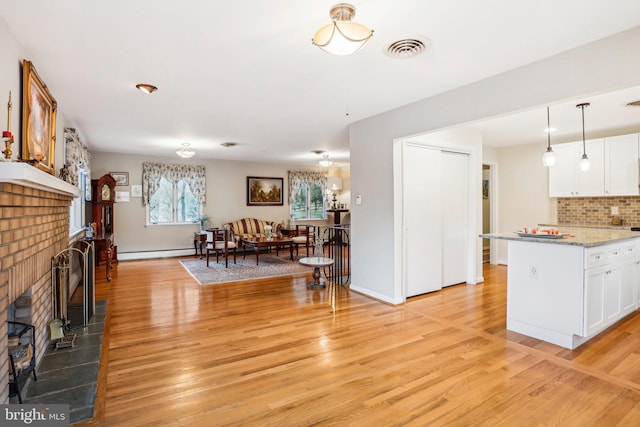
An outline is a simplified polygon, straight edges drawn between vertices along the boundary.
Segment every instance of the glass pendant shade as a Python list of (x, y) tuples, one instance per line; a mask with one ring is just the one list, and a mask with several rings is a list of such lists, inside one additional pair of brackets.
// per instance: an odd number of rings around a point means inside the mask
[(349, 4), (342, 3), (333, 7), (330, 12), (332, 22), (321, 27), (315, 34), (311, 43), (332, 54), (341, 56), (350, 55), (354, 53), (364, 46), (373, 35), (373, 31), (368, 29), (365, 25), (350, 21), (355, 14), (355, 7)]
[(547, 167), (549, 167), (554, 166), (556, 162), (556, 158), (554, 153), (552, 149), (549, 147), (547, 151), (543, 154), (543, 165)]
[(583, 155), (580, 162), (580, 170), (584, 172), (588, 171), (590, 168), (590, 161), (585, 153)]

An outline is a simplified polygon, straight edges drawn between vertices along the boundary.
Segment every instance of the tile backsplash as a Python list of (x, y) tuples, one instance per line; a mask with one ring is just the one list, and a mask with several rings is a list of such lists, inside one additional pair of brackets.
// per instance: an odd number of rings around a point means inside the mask
[(584, 226), (609, 226), (613, 225), (614, 216), (611, 212), (613, 206), (618, 208), (618, 216), (622, 221), (622, 225), (624, 228), (633, 226), (640, 227), (640, 196), (621, 196), (617, 197), (593, 197), (557, 198), (557, 219), (559, 224), (577, 225)]

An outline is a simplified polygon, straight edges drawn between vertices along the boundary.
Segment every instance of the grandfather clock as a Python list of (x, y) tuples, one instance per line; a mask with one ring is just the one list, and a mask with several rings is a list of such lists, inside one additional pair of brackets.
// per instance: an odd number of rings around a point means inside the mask
[(114, 211), (115, 187), (116, 183), (114, 179), (111, 175), (107, 174), (96, 180), (92, 180), (92, 222), (95, 223), (95, 235), (90, 240), (94, 242), (95, 246), (95, 253), (96, 265), (99, 265), (101, 261), (106, 261), (106, 277), (110, 282), (111, 278), (110, 272), (112, 265), (112, 261), (117, 261), (117, 248), (114, 244), (113, 234), (114, 230)]
[(100, 238), (105, 236), (109, 236), (113, 233), (114, 227), (114, 210), (115, 188), (116, 183), (114, 179), (111, 175), (107, 174), (96, 180), (92, 180), (92, 216), (93, 220), (96, 224), (96, 237)]

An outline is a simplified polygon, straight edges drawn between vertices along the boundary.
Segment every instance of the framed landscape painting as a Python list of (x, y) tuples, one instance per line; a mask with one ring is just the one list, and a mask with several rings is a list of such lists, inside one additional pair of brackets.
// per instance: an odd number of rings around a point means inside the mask
[(22, 70), (22, 123), (21, 154), (22, 160), (32, 163), (40, 169), (55, 175), (54, 162), (57, 103), (48, 90), (46, 84), (41, 80), (31, 62), (24, 59)]
[(283, 178), (259, 177), (247, 177), (247, 206), (270, 206), (283, 205)]

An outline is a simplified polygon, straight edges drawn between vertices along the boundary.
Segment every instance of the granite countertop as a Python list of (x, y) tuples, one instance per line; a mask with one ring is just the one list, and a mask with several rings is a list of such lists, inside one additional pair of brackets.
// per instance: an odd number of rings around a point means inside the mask
[(514, 232), (508, 232), (478, 235), (482, 238), (521, 241), (551, 244), (578, 245), (576, 246), (590, 247), (599, 246), (631, 239), (640, 238), (640, 232), (633, 232), (628, 229), (590, 228), (580, 227), (562, 227), (557, 227), (560, 234), (566, 233), (568, 235), (562, 238), (555, 239), (536, 237), (520, 237)]

